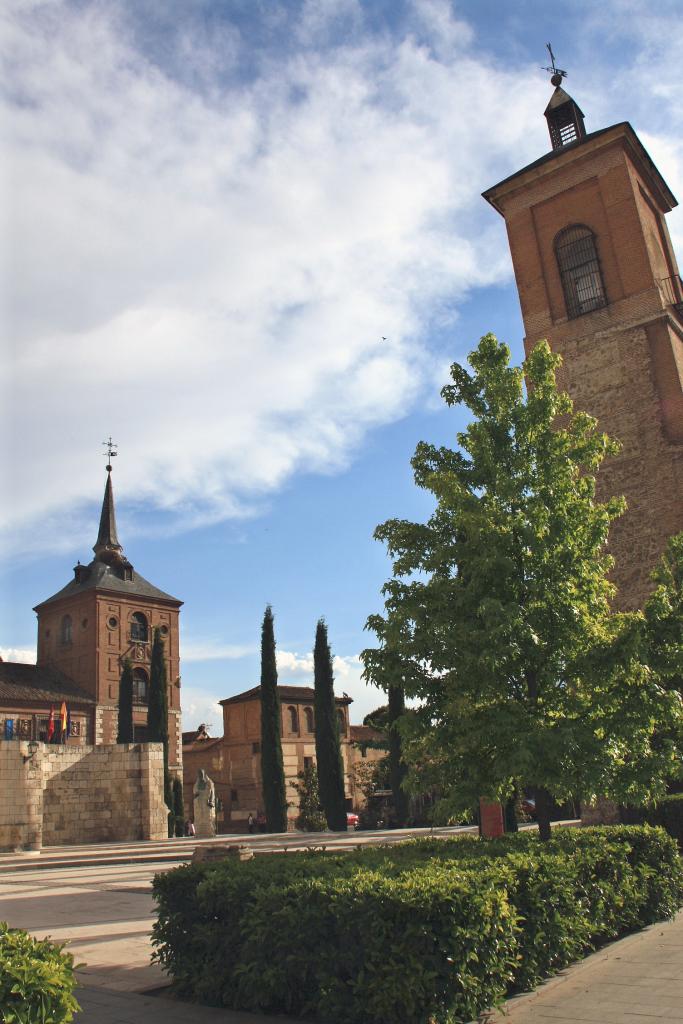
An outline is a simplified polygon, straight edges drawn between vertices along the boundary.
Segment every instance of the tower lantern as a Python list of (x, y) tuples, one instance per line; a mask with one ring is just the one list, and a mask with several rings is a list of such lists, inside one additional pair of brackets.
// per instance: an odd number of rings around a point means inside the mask
[[(544, 113), (547, 123), (553, 149), (560, 149), (569, 144), (584, 138), (586, 134), (584, 123), (584, 116), (581, 110), (572, 98), (558, 83)], [(559, 76), (554, 75), (553, 80)]]
[(567, 75), (566, 71), (557, 67), (551, 44), (547, 42), (546, 47), (550, 55), (551, 65), (542, 69), (551, 73), (551, 84), (556, 88), (544, 113), (547, 122), (553, 149), (560, 149), (569, 144), (585, 137), (584, 115), (573, 99), (562, 87), (563, 80)]

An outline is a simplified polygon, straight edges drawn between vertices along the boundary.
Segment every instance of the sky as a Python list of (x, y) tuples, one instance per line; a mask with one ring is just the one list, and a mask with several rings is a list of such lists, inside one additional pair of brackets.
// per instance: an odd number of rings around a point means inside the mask
[[(426, 519), (431, 501), (412, 482), (410, 459), (418, 440), (453, 445), (464, 413), (446, 409), (439, 396), (452, 362), (464, 360), (482, 334), (493, 331), (522, 359), (522, 326), (503, 222), (480, 193), (550, 149), (543, 111), (552, 92), (546, 72), (548, 39), (590, 131), (629, 119), (675, 194), (683, 197), (683, 3), (678, 0), (594, 2), (387, 0), (8, 0), (0, 16), (0, 48), (3, 58), (0, 309), (2, 341), (0, 481), (0, 654), (7, 660), (35, 660), (35, 606), (70, 581), (75, 560), (90, 561), (106, 477), (103, 441), (111, 436), (119, 446), (113, 474), (119, 538), (137, 571), (181, 600), (184, 728), (208, 721), (220, 735), (219, 700), (258, 683), (260, 626), (266, 603), (274, 607), (280, 681), (311, 685), (315, 622), (324, 615), (333, 651), (337, 692), (351, 694), (353, 723), (384, 700), (362, 681), (359, 653), (374, 640), (363, 628), (368, 614), (381, 609), (381, 589), (391, 567), (372, 530), (386, 518)], [(683, 214), (678, 209), (667, 218), (675, 246), (683, 253)]]

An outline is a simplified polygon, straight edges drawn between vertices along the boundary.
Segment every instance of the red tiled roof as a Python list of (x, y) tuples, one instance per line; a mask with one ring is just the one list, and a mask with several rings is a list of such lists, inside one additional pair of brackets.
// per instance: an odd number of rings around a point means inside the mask
[(350, 725), (350, 736), (351, 742), (357, 743), (380, 742), (386, 739), (384, 733), (370, 726), (362, 725)]
[[(310, 687), (282, 684), (277, 687), (281, 702), (314, 703), (314, 689)], [(260, 685), (242, 693), (220, 701), (220, 705), (238, 703), (259, 698), (260, 694)], [(335, 699), (337, 704), (349, 705), (354, 699), (345, 694), (341, 697), (337, 696)]]
[(92, 705), (96, 703), (94, 698), (57, 669), (47, 666), (8, 662), (0, 662), (0, 701), (4, 704), (16, 702), (29, 703), (42, 702), (46, 703), (67, 702)]

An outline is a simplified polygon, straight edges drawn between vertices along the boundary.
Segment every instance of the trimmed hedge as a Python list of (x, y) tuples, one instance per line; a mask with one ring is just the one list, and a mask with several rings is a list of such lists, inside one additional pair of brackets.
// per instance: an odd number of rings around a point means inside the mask
[(646, 823), (652, 826), (662, 826), (677, 842), (680, 850), (683, 851), (683, 793), (676, 793), (662, 797), (655, 806), (646, 808), (622, 807), (622, 820), (629, 824), (642, 824)]
[(520, 833), (487, 843), (470, 836), (451, 840), (427, 839), (345, 853), (296, 853), (183, 867), (154, 878), (159, 917), (154, 929), (155, 957), (172, 976), (178, 994), (214, 1005), (362, 1024), (449, 1024), (471, 1020), (512, 991), (530, 988), (607, 939), (674, 914), (683, 901), (683, 869), (674, 841), (659, 828), (620, 827), (558, 830), (549, 843), (541, 844), (533, 833)]
[(6, 1024), (68, 1024), (80, 1007), (73, 995), (76, 982), (72, 955), (62, 952), (63, 945), (53, 943), (49, 940), (36, 940), (23, 931), (9, 928), (6, 923), (0, 921), (0, 1019)]

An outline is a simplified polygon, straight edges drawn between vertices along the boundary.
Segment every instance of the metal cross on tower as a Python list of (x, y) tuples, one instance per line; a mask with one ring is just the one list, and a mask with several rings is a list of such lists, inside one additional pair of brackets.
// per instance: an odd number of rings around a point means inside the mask
[(107, 449), (106, 453), (108, 462), (106, 468), (109, 473), (112, 469), (111, 462), (112, 457), (116, 457), (118, 453), (117, 451), (118, 445), (113, 443), (110, 435), (108, 440), (102, 443)]
[(551, 83), (556, 87), (560, 85), (564, 77), (567, 77), (567, 71), (561, 69), (556, 66), (555, 57), (553, 53), (551, 43), (545, 44), (551, 59), (551, 66), (542, 68), (542, 70), (551, 73)]

